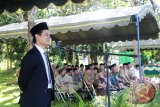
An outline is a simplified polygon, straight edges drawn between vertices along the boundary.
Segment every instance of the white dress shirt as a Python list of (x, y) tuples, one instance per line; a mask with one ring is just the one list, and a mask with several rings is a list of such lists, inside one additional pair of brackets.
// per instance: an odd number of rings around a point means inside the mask
[(140, 70), (135, 69), (134, 72), (134, 78), (135, 76), (138, 80), (140, 78), (139, 71)]
[[(36, 48), (40, 51), (42, 57), (45, 65), (47, 77), (49, 81), (49, 76), (50, 76), (51, 79), (51, 75), (48, 75), (50, 74), (48, 73), (52, 71), (49, 71), (48, 66), (46, 59), (44, 54), (45, 50), (39, 46), (35, 44)], [(50, 84), (48, 81), (48, 88), (52, 88), (53, 86), (52, 85), (52, 81)]]

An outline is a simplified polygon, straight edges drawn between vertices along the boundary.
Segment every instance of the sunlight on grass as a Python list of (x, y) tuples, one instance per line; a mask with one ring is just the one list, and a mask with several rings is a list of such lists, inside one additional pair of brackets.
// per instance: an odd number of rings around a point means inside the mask
[(15, 87), (8, 87), (1, 92), (0, 95), (0, 104), (9, 105), (15, 103), (17, 103), (19, 98), (19, 90), (16, 89), (18, 89), (16, 85)]
[(7, 60), (3, 60), (2, 62), (1, 60), (0, 67), (1, 65), (0, 70), (3, 70), (7, 69), (7, 65), (6, 67), (7, 63)]
[(2, 90), (2, 93), (7, 93), (5, 92), (11, 91), (19, 88), (17, 87), (7, 87), (7, 88)]

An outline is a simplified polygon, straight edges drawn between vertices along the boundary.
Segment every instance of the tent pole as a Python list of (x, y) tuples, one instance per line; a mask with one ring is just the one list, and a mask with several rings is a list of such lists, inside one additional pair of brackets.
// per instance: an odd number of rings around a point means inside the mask
[(140, 47), (140, 32), (139, 23), (139, 19), (138, 15), (135, 15), (136, 19), (136, 26), (137, 32), (137, 36), (138, 42), (137, 40), (138, 50), (138, 60), (139, 70), (140, 82), (142, 82), (142, 73), (141, 60)]
[(108, 104), (107, 105), (106, 101), (106, 96), (105, 99), (105, 107), (107, 107), (107, 106), (108, 105), (108, 106), (109, 107), (110, 107), (111, 103), (110, 105), (110, 89), (109, 78), (109, 74), (108, 63), (109, 53), (108, 55), (106, 51), (104, 55), (105, 61), (105, 65), (107, 73), (107, 78), (106, 76), (107, 80), (107, 85), (106, 90), (107, 92)]

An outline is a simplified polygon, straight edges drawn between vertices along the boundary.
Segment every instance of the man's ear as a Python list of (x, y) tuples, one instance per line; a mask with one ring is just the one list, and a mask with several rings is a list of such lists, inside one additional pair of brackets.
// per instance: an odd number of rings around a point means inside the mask
[(35, 37), (37, 40), (39, 35), (37, 33), (36, 35), (35, 33)]

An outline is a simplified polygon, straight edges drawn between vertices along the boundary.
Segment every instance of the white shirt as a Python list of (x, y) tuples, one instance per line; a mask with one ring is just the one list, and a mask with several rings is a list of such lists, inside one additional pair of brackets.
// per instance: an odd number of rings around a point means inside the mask
[(140, 78), (139, 71), (139, 70), (135, 69), (134, 72), (134, 77), (137, 77), (138, 80)]
[(55, 79), (55, 82), (56, 84), (61, 86), (64, 85), (64, 77), (62, 77), (59, 75), (57, 75)]
[(64, 77), (64, 82), (73, 83), (73, 79), (70, 75), (66, 74)]
[[(46, 70), (46, 72), (48, 80), (49, 80), (49, 76), (52, 76), (50, 75), (49, 74), (48, 72), (51, 72), (49, 71), (48, 70), (48, 65), (44, 54), (45, 50), (39, 46), (35, 44), (36, 47), (39, 51), (40, 52), (44, 62)], [(48, 83), (48, 88), (52, 88), (52, 86), (53, 88), (52, 83)]]

